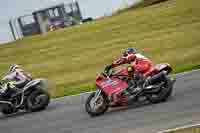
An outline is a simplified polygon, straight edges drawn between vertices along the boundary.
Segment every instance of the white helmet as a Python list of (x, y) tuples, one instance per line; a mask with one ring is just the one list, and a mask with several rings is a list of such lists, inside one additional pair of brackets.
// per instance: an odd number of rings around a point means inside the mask
[(9, 67), (9, 72), (13, 72), (18, 68), (20, 68), (20, 66), (16, 64), (14, 64)]

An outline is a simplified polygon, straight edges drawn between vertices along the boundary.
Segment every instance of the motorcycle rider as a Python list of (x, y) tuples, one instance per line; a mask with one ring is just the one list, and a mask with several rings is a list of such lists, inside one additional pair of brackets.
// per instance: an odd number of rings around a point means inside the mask
[(138, 54), (135, 48), (127, 48), (124, 52), (122, 57), (121, 57), (115, 61), (110, 65), (106, 66), (105, 71), (103, 72), (108, 73), (109, 71), (109, 70), (120, 65), (125, 64), (130, 64), (134, 67), (135, 71), (140, 73), (144, 75), (144, 77), (148, 77), (151, 70), (153, 66), (153, 62), (149, 59), (143, 55), (139, 53)]
[(32, 80), (31, 74), (30, 74), (26, 72), (22, 69), (21, 68), (19, 65), (15, 64), (14, 64), (9, 67), (9, 71), (7, 75), (1, 80), (3, 81), (7, 81), (12, 82), (8, 85), (9, 86), (3, 89), (3, 90), (1, 89), (0, 91), (5, 93), (7, 93), (3, 95), (9, 96), (13, 94), (12, 93), (17, 91), (18, 89), (23, 88), (26, 84)]
[[(110, 69), (114, 68), (123, 64), (130, 64), (133, 68), (135, 77), (140, 80), (141, 78), (145, 79), (150, 75), (151, 71), (153, 68), (153, 62), (149, 59), (143, 55), (137, 52), (135, 48), (127, 48), (124, 52), (122, 57), (121, 57), (115, 61), (110, 65), (106, 66), (105, 70), (104, 71), (105, 73), (109, 73)], [(130, 87), (131, 83), (129, 85)], [(129, 82), (131, 81), (127, 82), (129, 83)]]

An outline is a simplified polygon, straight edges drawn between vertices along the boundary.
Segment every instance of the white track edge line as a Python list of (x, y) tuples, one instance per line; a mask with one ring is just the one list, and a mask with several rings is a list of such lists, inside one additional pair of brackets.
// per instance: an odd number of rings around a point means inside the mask
[(200, 123), (196, 124), (187, 125), (175, 128), (164, 130), (157, 133), (164, 133), (171, 132), (179, 130), (188, 129), (189, 128), (200, 127)]

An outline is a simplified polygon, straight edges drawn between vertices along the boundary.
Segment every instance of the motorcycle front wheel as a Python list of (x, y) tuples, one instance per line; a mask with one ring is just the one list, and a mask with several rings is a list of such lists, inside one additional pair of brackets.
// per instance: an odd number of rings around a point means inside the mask
[(17, 111), (18, 110), (16, 110), (12, 107), (9, 105), (3, 105), (2, 110), (1, 109), (2, 114), (7, 115), (11, 114)]
[[(106, 96), (102, 93), (98, 96), (97, 100), (96, 98), (95, 95), (97, 93), (93, 92), (87, 99), (85, 104), (85, 108), (87, 113), (92, 116), (98, 116), (103, 114), (107, 111), (109, 106), (108, 105), (108, 100)], [(96, 101), (94, 101), (95, 99), (96, 99)]]

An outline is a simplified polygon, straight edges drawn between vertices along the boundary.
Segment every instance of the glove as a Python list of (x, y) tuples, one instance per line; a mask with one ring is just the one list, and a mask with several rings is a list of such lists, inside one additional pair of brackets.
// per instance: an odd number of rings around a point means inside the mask
[(2, 79), (0, 82), (0, 85), (3, 85), (4, 83), (4, 81)]
[(112, 65), (107, 65), (104, 70), (104, 73), (108, 74), (110, 70), (111, 68), (112, 70)]
[(12, 89), (16, 88), (14, 82), (10, 82), (7, 84), (8, 88)]

